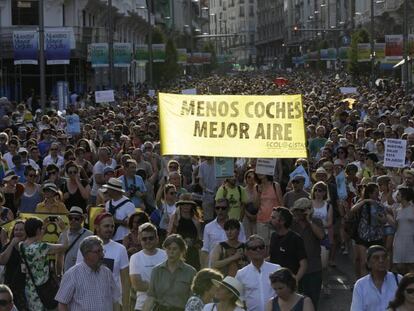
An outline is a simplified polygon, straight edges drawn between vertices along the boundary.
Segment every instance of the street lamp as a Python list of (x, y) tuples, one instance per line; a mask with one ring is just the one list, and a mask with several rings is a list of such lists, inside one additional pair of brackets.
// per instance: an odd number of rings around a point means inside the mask
[(152, 25), (151, 20), (152, 4), (152, 0), (146, 0), (146, 6), (140, 6), (136, 8), (142, 10), (147, 10), (148, 33), (148, 75), (149, 87), (151, 87), (152, 89), (153, 83), (153, 65), (152, 44)]

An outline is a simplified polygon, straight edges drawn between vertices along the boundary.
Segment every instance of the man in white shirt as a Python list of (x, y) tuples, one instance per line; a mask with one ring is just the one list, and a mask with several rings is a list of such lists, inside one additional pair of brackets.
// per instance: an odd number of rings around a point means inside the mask
[(104, 172), (105, 167), (112, 167), (114, 170), (116, 167), (116, 161), (110, 157), (110, 151), (105, 147), (101, 147), (98, 151), (98, 160), (95, 164), (93, 168), (93, 185), (91, 191), (91, 204), (96, 204), (96, 198), (99, 188), (105, 183)]
[(115, 228), (115, 233), (112, 240), (122, 243), (123, 238), (129, 233), (128, 222), (129, 216), (135, 213), (135, 206), (129, 198), (125, 196), (125, 192), (122, 187), (122, 182), (118, 179), (114, 178), (110, 178), (108, 182), (103, 187), (106, 191), (110, 199), (105, 204), (105, 210), (114, 216)]
[[(119, 302), (122, 306), (123, 310), (129, 310), (129, 293), (130, 289), (129, 278), (129, 264), (127, 250), (123, 245), (116, 242), (111, 239), (114, 232), (114, 220), (111, 214), (105, 212), (98, 215), (95, 219), (94, 223), (97, 235), (103, 240), (104, 257), (102, 263), (112, 271), (115, 281), (121, 292), (122, 296), (122, 304), (120, 300)], [(80, 251), (78, 251), (77, 260), (77, 264), (83, 261), (83, 257)]]
[(64, 166), (64, 159), (60, 154), (59, 156), (60, 147), (58, 143), (52, 143), (50, 148), (49, 150), (50, 154), (46, 156), (43, 161), (43, 166), (44, 168), (48, 166), (50, 164), (54, 164), (61, 168)]
[(266, 311), (266, 305), (271, 298), (275, 296), (275, 293), (271, 285), (269, 277), (272, 273), (280, 269), (280, 265), (271, 263), (264, 260), (265, 258), (265, 241), (260, 235), (251, 235), (246, 242), (246, 247), (247, 255), (250, 259), (251, 263), (237, 272), (236, 277), (243, 285), (244, 289), (244, 298), (248, 311)]
[(157, 265), (165, 261), (167, 258), (166, 252), (164, 250), (157, 248), (159, 242), (156, 227), (150, 223), (146, 223), (139, 226), (138, 232), (141, 245), (143, 249), (139, 252), (131, 256), (130, 261), (130, 278), (132, 286), (137, 293), (135, 308), (135, 310), (142, 310), (147, 297), (147, 292), (153, 268)]
[[(219, 243), (228, 240), (224, 228), (224, 224), (229, 218), (228, 214), (229, 210), (229, 203), (227, 199), (223, 198), (216, 201), (215, 205), (216, 219), (207, 224), (204, 229), (203, 239), (202, 256), (202, 266), (208, 266), (208, 257), (211, 253), (214, 247)], [(245, 242), (246, 238), (244, 228), (240, 222), (240, 231), (238, 239), (241, 242)]]
[(369, 271), (369, 274), (357, 280), (354, 287), (351, 307), (351, 311), (383, 311), (387, 310), (389, 302), (394, 299), (398, 284), (401, 276), (388, 271), (389, 261), (389, 256), (386, 249), (382, 246), (378, 245), (373, 245), (367, 249), (367, 267)]

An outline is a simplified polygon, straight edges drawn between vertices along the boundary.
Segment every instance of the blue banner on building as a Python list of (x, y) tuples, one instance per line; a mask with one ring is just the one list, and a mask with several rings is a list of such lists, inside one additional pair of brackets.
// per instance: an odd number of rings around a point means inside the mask
[(38, 35), (37, 31), (14, 31), (13, 34), (14, 61), (14, 65), (21, 65), (25, 64), (38, 65), (38, 48), (39, 44), (38, 39)]
[(70, 64), (71, 39), (71, 29), (61, 28), (54, 28), (56, 29), (45, 30), (45, 51), (46, 61), (47, 65), (53, 65)]

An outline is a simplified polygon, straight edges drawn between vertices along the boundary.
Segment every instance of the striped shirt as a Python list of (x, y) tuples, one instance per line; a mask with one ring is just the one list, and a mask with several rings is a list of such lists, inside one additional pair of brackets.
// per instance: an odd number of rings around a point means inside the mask
[(81, 262), (68, 270), (63, 276), (58, 293), (55, 298), (57, 302), (67, 305), (71, 311), (113, 311), (113, 303), (120, 300), (120, 290), (116, 284), (111, 271), (105, 266), (101, 266), (95, 273), (86, 263)]

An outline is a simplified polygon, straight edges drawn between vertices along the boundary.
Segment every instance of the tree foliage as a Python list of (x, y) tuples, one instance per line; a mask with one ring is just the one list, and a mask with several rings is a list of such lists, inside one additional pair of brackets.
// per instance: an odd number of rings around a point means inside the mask
[(359, 29), (352, 34), (351, 38), (351, 42), (349, 54), (348, 70), (353, 76), (364, 75), (369, 74), (370, 70), (370, 64), (366, 62), (358, 62), (358, 43), (369, 43), (369, 37), (368, 32), (364, 29)]

